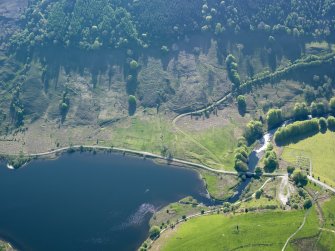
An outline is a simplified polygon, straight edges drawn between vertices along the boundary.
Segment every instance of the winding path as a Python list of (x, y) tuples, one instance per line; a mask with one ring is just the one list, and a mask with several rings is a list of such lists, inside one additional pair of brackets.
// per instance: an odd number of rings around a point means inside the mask
[(238, 201), (234, 203), (234, 205), (238, 205), (242, 203), (243, 202), (245, 202), (256, 197), (256, 195), (257, 191), (259, 191), (265, 187), (267, 183), (271, 181), (272, 179), (273, 178), (268, 178), (259, 189), (256, 190), (256, 192), (255, 192), (249, 197)]
[(232, 95), (230, 92), (227, 94), (222, 98), (217, 101), (214, 102), (210, 105), (204, 108), (194, 111), (181, 114), (175, 117), (172, 122), (173, 128), (177, 131), (182, 134), (187, 138), (198, 146), (203, 149), (211, 155), (217, 161), (221, 163), (217, 163), (221, 165), (222, 165), (221, 160), (211, 151), (206, 147), (196, 140), (191, 136), (185, 132), (177, 126), (177, 121), (182, 118), (187, 116), (199, 114), (210, 110), (213, 109), (223, 102), (227, 100), (228, 98), (232, 96)]
[(328, 185), (312, 177), (312, 176), (309, 175), (307, 176), (309, 180), (317, 184), (323, 188), (328, 190), (334, 193), (335, 193), (335, 189)]
[(333, 233), (335, 234), (335, 231), (330, 229), (324, 228), (320, 228), (320, 230)]
[(229, 98), (233, 96), (232, 95), (230, 92), (223, 97), (217, 101), (214, 102), (210, 105), (204, 108), (191, 112), (184, 113), (179, 115), (174, 118), (172, 122), (174, 127), (175, 125), (176, 127), (176, 122), (183, 117), (191, 115), (195, 115), (200, 113), (208, 111), (216, 107), (225, 101)]
[(309, 175), (307, 176), (309, 180), (317, 184), (325, 189), (329, 190), (334, 193), (335, 193), (335, 189), (328, 185), (314, 178), (313, 179), (312, 172), (312, 162), (310, 158), (308, 158), (309, 160), (310, 165), (309, 170)]
[(310, 208), (305, 214), (303, 221), (299, 228), (288, 238), (284, 245), (282, 249), (282, 251), (285, 251), (286, 248), (289, 243), (290, 240), (303, 228), (306, 222), (307, 217), (310, 211)]

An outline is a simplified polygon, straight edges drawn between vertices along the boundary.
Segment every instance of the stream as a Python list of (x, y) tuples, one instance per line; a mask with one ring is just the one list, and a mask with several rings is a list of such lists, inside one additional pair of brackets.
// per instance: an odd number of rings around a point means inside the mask
[(227, 200), (228, 202), (233, 203), (237, 202), (240, 198), (241, 195), (245, 189), (251, 181), (251, 179), (259, 161), (263, 156), (268, 146), (269, 145), (274, 134), (277, 129), (273, 129), (263, 136), (261, 140), (259, 141), (260, 145), (259, 147), (259, 145), (253, 150), (249, 156), (248, 168), (248, 172), (246, 174), (246, 178), (240, 182), (238, 186), (236, 187), (236, 191), (234, 195)]

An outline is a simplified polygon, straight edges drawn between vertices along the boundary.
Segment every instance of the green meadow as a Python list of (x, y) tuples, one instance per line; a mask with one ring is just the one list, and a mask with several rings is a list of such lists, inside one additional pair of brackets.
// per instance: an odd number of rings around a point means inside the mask
[[(326, 181), (326, 183), (332, 185), (330, 186), (335, 186), (335, 168), (334, 164), (335, 148), (335, 133), (328, 131), (324, 134), (320, 133), (312, 137), (303, 140), (295, 144), (291, 144), (284, 148), (282, 158), (287, 161), (293, 164), (297, 164), (298, 156), (308, 157), (311, 160), (312, 164), (313, 175), (317, 178), (319, 177), (322, 182)], [(307, 169), (308, 165), (305, 166)]]
[[(173, 250), (249, 250), (281, 250), (289, 236), (297, 230), (303, 221), (305, 211), (278, 212), (253, 213), (232, 216), (216, 215), (206, 216), (192, 219), (178, 227), (162, 246), (162, 250), (166, 251)], [(308, 226), (306, 234), (313, 233)], [(313, 220), (311, 224), (315, 223)]]

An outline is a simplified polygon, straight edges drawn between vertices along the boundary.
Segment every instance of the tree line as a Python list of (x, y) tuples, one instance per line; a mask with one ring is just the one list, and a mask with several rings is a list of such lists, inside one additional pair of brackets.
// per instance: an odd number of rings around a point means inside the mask
[(182, 39), (194, 32), (206, 31), (216, 36), (224, 36), (226, 31), (233, 32), (237, 34), (243, 32), (264, 32), (270, 35), (286, 34), (297, 37), (308, 36), (327, 38), (334, 34), (335, 12), (335, 0), (299, 0), (295, 1), (279, 0), (260, 0), (251, 2), (243, 0), (227, 0), (223, 1), (201, 0), (190, 0), (186, 1), (172, 0), (142, 0), (138, 1), (128, 0), (52, 0), (46, 1), (30, 0), (28, 8), (22, 16), (21, 23), (23, 27), (12, 39), (12, 47), (24, 49), (48, 46), (76, 47), (87, 50), (93, 50), (101, 48), (127, 48), (135, 46), (146, 48), (152, 45), (158, 45), (160, 49), (168, 39), (171, 42)]
[(230, 79), (233, 84), (233, 89), (238, 89), (240, 86), (241, 81), (240, 78), (238, 71), (238, 66), (236, 58), (231, 54), (229, 54), (226, 59), (226, 65), (229, 79)]
[[(309, 106), (305, 103), (296, 103), (290, 114), (283, 114), (282, 109), (270, 109), (266, 115), (266, 121), (251, 120), (246, 126), (244, 132), (244, 136), (248, 144), (250, 145), (263, 136), (264, 130), (264, 124), (266, 123), (268, 130), (276, 128), (282, 124), (285, 120), (292, 119), (298, 122), (282, 128), (277, 131), (277, 138), (276, 143), (281, 144), (286, 143), (286, 140), (291, 138), (296, 139), (305, 135), (316, 133), (320, 131), (323, 132), (328, 128), (333, 131), (333, 116), (328, 117), (327, 121), (323, 118), (304, 121), (302, 120), (306, 120), (310, 114), (314, 117), (321, 117), (328, 113), (335, 115), (335, 97), (332, 97), (328, 103), (318, 102), (314, 102)], [(244, 96), (239, 96), (237, 100), (239, 109), (245, 109), (246, 104)], [(303, 121), (303, 122), (299, 123), (299, 121)]]
[(284, 115), (281, 109), (270, 109), (267, 114), (266, 118), (268, 129), (272, 129), (278, 127), (285, 120), (292, 118), (297, 121), (302, 120), (306, 120), (310, 114), (313, 117), (319, 117), (323, 116), (328, 113), (335, 115), (335, 97), (332, 97), (329, 102), (312, 102), (309, 107), (305, 102), (295, 104), (291, 114)]
[(309, 120), (301, 121), (297, 121), (285, 127), (282, 127), (278, 129), (274, 136), (274, 139), (277, 145), (284, 145), (292, 143), (304, 138), (310, 136), (314, 135), (320, 132), (324, 132), (328, 129), (331, 131), (335, 131), (335, 117), (329, 116), (327, 119), (323, 118), (318, 119), (316, 118)]
[(319, 66), (325, 64), (333, 64), (335, 61), (335, 53), (328, 53), (327, 55), (321, 56), (314, 56), (308, 57), (304, 59), (298, 60), (285, 68), (279, 69), (272, 73), (268, 72), (263, 72), (255, 76), (250, 80), (240, 85), (239, 92), (243, 93), (252, 91), (252, 87), (257, 86), (268, 83), (274, 83), (297, 70), (299, 70)]
[(249, 151), (246, 145), (244, 138), (240, 139), (239, 138), (238, 146), (235, 151), (234, 160), (234, 167), (237, 172), (247, 172), (248, 170), (249, 152)]
[(281, 34), (285, 34), (296, 37), (309, 36), (327, 38), (333, 36), (335, 28), (333, 24), (335, 23), (335, 0), (297, 0), (293, 1), (283, 0), (260, 0), (256, 1), (234, 0), (217, 1), (205, 0), (202, 7), (203, 21), (202, 30), (211, 31), (219, 34), (227, 30), (237, 34), (243, 32), (264, 32), (272, 35)]

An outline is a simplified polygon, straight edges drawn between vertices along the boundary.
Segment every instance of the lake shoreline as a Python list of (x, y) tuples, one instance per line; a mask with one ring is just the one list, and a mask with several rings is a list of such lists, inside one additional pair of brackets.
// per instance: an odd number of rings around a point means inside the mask
[[(207, 183), (202, 177), (199, 169), (202, 168), (202, 170), (213, 171), (215, 174), (221, 171), (219, 170), (212, 169), (203, 165), (172, 158), (173, 157), (166, 157), (156, 154), (140, 151), (126, 149), (113, 147), (97, 146), (81, 146), (72, 146), (56, 149), (54, 149), (44, 153), (32, 154), (19, 154), (7, 155), (7, 157), (26, 158), (28, 159), (21, 163), (23, 163), (22, 167), (29, 163), (30, 161), (35, 160), (56, 160), (61, 157), (65, 154), (82, 153), (90, 153), (94, 155), (98, 153), (102, 153), (113, 154), (121, 155), (129, 157), (129, 156), (143, 159), (144, 160), (148, 159), (159, 165), (165, 165), (182, 168), (191, 169), (196, 172), (199, 178), (202, 182), (205, 188), (210, 200), (213, 200), (215, 204), (218, 203), (222, 203), (229, 200), (219, 200), (215, 198), (208, 192), (207, 187)], [(232, 175), (238, 175), (238, 173), (222, 171), (221, 173)], [(7, 163), (7, 168), (14, 169), (14, 167)], [(2, 158), (6, 160), (6, 155)], [(267, 140), (264, 141), (265, 145)]]
[[(4, 155), (1, 156), (1, 160), (0, 162), (4, 161), (7, 168), (13, 170), (23, 168), (28, 165), (32, 162), (37, 160), (48, 161), (54, 161), (66, 155), (79, 154), (83, 153), (95, 155), (100, 154), (114, 154), (120, 156), (138, 158), (144, 160), (149, 160), (158, 165), (161, 166), (167, 165), (173, 168), (177, 168), (188, 169), (196, 172), (198, 177), (206, 191), (208, 196), (208, 200), (212, 200), (214, 204), (222, 203), (227, 200), (221, 200), (216, 198), (211, 195), (207, 189), (207, 183), (203, 178), (199, 170), (196, 166), (191, 165), (187, 163), (181, 163), (173, 159), (171, 160), (162, 156), (147, 153), (139, 152), (131, 150), (123, 151), (125, 149), (103, 147), (101, 146), (74, 146), (72, 147), (63, 148), (56, 150), (54, 150), (47, 154), (30, 154), (24, 155), (27, 160), (24, 164), (17, 168), (15, 168), (8, 163), (8, 157), (20, 157), (17, 154), (4, 156)], [(20, 249), (16, 247), (15, 242), (4, 237), (6, 236), (0, 236), (0, 244), (2, 240), (9, 248), (4, 250), (13, 251), (19, 251)]]
[[(47, 152), (42, 153), (28, 154), (12, 154), (10, 155), (0, 154), (0, 160), (4, 161), (9, 169), (14, 169), (21, 168), (28, 164), (32, 161), (37, 160), (56, 160), (62, 156), (67, 154), (82, 153), (90, 153), (94, 155), (100, 153), (114, 154), (133, 157), (146, 160), (146, 159), (150, 160), (159, 165), (167, 165), (172, 167), (176, 167), (188, 169), (195, 171), (204, 184), (208, 195), (211, 200), (215, 201), (216, 204), (224, 202), (228, 200), (227, 198), (223, 199), (213, 196), (208, 190), (208, 185), (205, 179), (201, 176), (201, 171), (203, 171), (221, 175), (235, 176), (236, 177), (240, 175), (237, 172), (220, 170), (218, 169), (213, 169), (204, 165), (191, 162), (179, 159), (165, 157), (157, 154), (147, 152), (115, 147), (98, 146), (96, 145), (91, 146), (79, 145), (53, 149)], [(11, 158), (23, 158), (19, 167), (15, 167), (9, 164), (8, 161)], [(235, 187), (239, 186), (237, 183)]]
[[(24, 154), (26, 153), (12, 154), (0, 154), (5, 161), (11, 158), (26, 158), (27, 162), (31, 160), (38, 159), (43, 159), (52, 160), (56, 159), (64, 153), (87, 152), (91, 152), (94, 154), (98, 152), (118, 153), (129, 156), (135, 156), (141, 158), (147, 159), (152, 159), (156, 161), (160, 164), (165, 164), (184, 167), (187, 168), (191, 167), (203, 169), (211, 172), (235, 176), (238, 176), (238, 173), (234, 171), (227, 171), (218, 169), (214, 169), (204, 165), (184, 160), (171, 157), (167, 157), (152, 153), (148, 152), (115, 147), (110, 147), (94, 145), (75, 145), (52, 150), (42, 153), (33, 153)], [(163, 160), (166, 163), (162, 163)]]
[[(31, 180), (23, 177), (28, 177), (27, 174), (39, 174), (33, 177), (45, 177), (46, 172), (47, 174), (53, 173), (52, 177), (56, 178), (59, 174), (65, 178), (60, 179), (63, 181), (61, 187), (66, 191), (77, 190), (81, 194), (85, 194), (86, 189), (88, 189), (90, 195), (91, 193), (90, 187), (99, 189), (105, 186), (116, 186), (116, 182), (120, 182), (121, 186), (128, 195), (133, 193), (139, 193), (144, 196), (142, 201), (137, 205), (127, 212), (127, 217), (122, 220), (126, 225), (129, 224), (128, 219), (134, 219), (129, 216), (137, 215), (137, 210), (141, 214), (145, 215), (145, 221), (149, 220), (147, 213), (142, 211), (142, 207), (138, 207), (142, 203), (151, 207), (150, 203), (156, 208), (153, 210), (158, 210), (162, 207), (164, 207), (171, 203), (178, 201), (186, 196), (196, 196), (193, 198), (199, 198), (199, 202), (207, 204), (211, 203), (208, 198), (204, 183), (195, 170), (183, 168), (175, 165), (170, 167), (164, 163), (162, 163), (162, 168), (157, 168), (157, 164), (150, 159), (145, 160), (129, 154), (124, 157), (120, 154), (109, 154), (105, 152), (97, 151), (97, 155), (87, 152), (80, 153), (59, 155), (56, 161), (45, 161), (41, 158), (39, 158), (35, 161), (31, 161), (28, 165), (21, 169), (15, 170), (11, 170), (7, 169), (4, 162), (1, 163), (3, 175), (1, 175), (2, 179), (6, 183), (2, 183), (4, 187), (13, 184), (13, 181), (19, 182), (20, 179), (22, 184), (26, 183), (28, 184), (32, 182)], [(21, 250), (20, 247), (24, 247), (26, 245), (25, 241), (20, 239), (18, 232), (12, 231), (11, 228), (6, 228), (6, 226), (11, 226), (10, 218), (6, 217), (8, 219), (3, 219), (3, 231), (0, 238), (4, 240), (17, 250)], [(53, 179), (49, 181), (44, 181), (40, 178), (36, 178), (37, 184), (42, 184), (38, 187), (44, 187), (48, 184), (52, 191), (54, 191), (55, 184), (59, 184)], [(151, 201), (152, 196), (157, 196), (157, 192), (162, 190), (153, 189), (155, 186), (164, 187), (164, 191), (171, 191), (169, 192), (163, 192), (169, 197), (157, 197), (156, 202)], [(72, 181), (68, 183), (72, 180), (77, 183), (88, 179), (97, 182), (95, 186), (90, 182), (88, 187), (85, 183), (83, 186), (84, 190), (78, 189), (79, 186), (73, 185)], [(121, 177), (126, 177), (122, 180), (132, 179), (132, 184), (142, 184), (140, 189), (129, 189), (129, 185), (126, 185), (124, 181), (120, 181)], [(18, 188), (14, 188), (15, 192), (9, 193), (3, 190), (4, 196), (4, 203), (8, 200), (12, 197), (10, 194), (22, 194)], [(8, 207), (3, 208), (4, 215), (14, 215), (8, 210), (14, 206), (8, 203)], [(108, 195), (109, 201), (113, 197), (117, 202), (121, 198), (118, 192), (113, 195)], [(170, 185), (175, 181), (176, 188), (171, 190), (166, 188)], [(29, 188), (28, 191), (33, 190), (38, 186), (34, 182), (34, 186), (30, 186), (22, 185)], [(177, 192), (180, 186), (184, 187), (181, 194), (172, 192), (176, 190)], [(113, 220), (111, 227), (105, 228), (109, 231), (117, 231), (115, 230), (111, 230), (115, 223)], [(23, 223), (18, 220), (15, 224), (17, 229), (20, 229), (19, 225)], [(19, 206), (29, 205), (19, 200)], [(193, 182), (184, 182), (180, 183), (179, 180), (185, 179)], [(23, 235), (26, 240), (32, 239), (27, 235)], [(141, 245), (144, 239), (141, 239), (138, 245)], [(18, 213), (24, 215), (23, 209)], [(167, 199), (168, 204), (165, 203), (163, 198)], [(114, 202), (110, 205), (120, 205), (120, 203), (114, 204)], [(78, 194), (77, 198), (81, 198), (82, 195)], [(35, 168), (37, 167), (51, 167), (49, 168)], [(101, 208), (106, 208), (101, 211), (103, 211), (109, 207), (98, 207)], [(40, 200), (38, 198), (37, 202), (39, 206)], [(77, 176), (81, 173), (85, 176)], [(104, 187), (103, 192), (108, 191)], [(174, 175), (176, 179), (171, 180)], [(108, 174), (110, 175), (101, 175), (104, 173)], [(94, 196), (94, 200), (99, 197)], [(21, 246), (21, 241), (25, 245)], [(189, 184), (194, 184), (194, 186), (190, 186)], [(66, 189), (64, 186), (70, 186)], [(42, 191), (40, 188), (36, 191)], [(144, 225), (141, 227), (147, 229)], [(18, 242), (15, 239), (19, 237)], [(107, 217), (111, 217), (109, 213)], [(52, 239), (52, 237), (48, 237), (48, 239)], [(41, 194), (44, 195), (44, 190)], [(191, 193), (186, 193), (187, 190)], [(21, 195), (26, 198), (26, 195)], [(101, 221), (98, 222), (105, 222), (105, 220)], [(69, 174), (67, 170), (71, 171)], [(115, 184), (113, 185), (106, 185), (108, 184)], [(117, 225), (122, 223), (120, 221)], [(113, 236), (109, 234), (108, 237)], [(25, 189), (24, 194), (27, 192)], [(128, 167), (129, 165), (134, 167)], [(96, 173), (98, 175), (92, 175)], [(154, 176), (150, 175), (154, 173)], [(14, 178), (16, 177), (22, 177), (20, 178)], [(159, 182), (160, 178), (162, 182)], [(93, 205), (92, 208), (96, 208)], [(39, 217), (38, 214), (35, 216)], [(52, 168), (57, 166), (57, 168)], [(38, 193), (39, 196), (42, 195)], [(175, 199), (170, 199), (175, 197)], [(124, 203), (122, 199), (120, 200)], [(50, 203), (47, 203), (48, 206)], [(104, 203), (106, 203), (104, 199)], [(113, 218), (114, 214), (112, 214)]]
[(3, 248), (0, 250), (9, 251), (19, 251), (19, 249), (14, 245), (12, 241), (8, 240), (2, 236), (0, 236), (0, 248)]
[[(209, 199), (215, 202), (215, 204), (224, 203), (228, 199), (220, 199), (215, 197), (211, 195), (207, 188), (208, 185), (205, 179), (203, 178), (199, 169), (199, 164), (189, 162), (177, 159), (169, 159), (165, 157), (150, 153), (140, 152), (140, 151), (110, 147), (110, 148), (102, 146), (73, 146), (71, 147), (66, 147), (54, 150), (47, 154), (29, 154), (25, 155), (27, 159), (20, 167), (16, 168), (8, 163), (8, 156), (13, 157), (11, 156), (19, 157), (17, 154), (4, 156), (3, 154), (0, 158), (0, 163), (2, 159), (2, 161), (7, 162), (7, 168), (13, 170), (20, 168), (22, 168), (27, 165), (32, 161), (37, 160), (42, 160), (51, 161), (56, 160), (63, 156), (67, 154), (69, 155), (77, 153), (90, 153), (94, 155), (101, 153), (110, 154), (122, 155), (125, 157), (133, 157), (138, 158), (144, 160), (148, 159), (149, 160), (160, 166), (167, 165), (172, 167), (190, 169), (196, 172), (200, 180), (202, 181), (207, 193)], [(238, 174), (228, 172), (227, 175), (238, 176)], [(208, 170), (204, 169), (206, 171), (212, 172), (212, 170)], [(213, 171), (221, 171), (213, 169)], [(236, 188), (238, 185), (236, 183)]]

